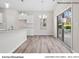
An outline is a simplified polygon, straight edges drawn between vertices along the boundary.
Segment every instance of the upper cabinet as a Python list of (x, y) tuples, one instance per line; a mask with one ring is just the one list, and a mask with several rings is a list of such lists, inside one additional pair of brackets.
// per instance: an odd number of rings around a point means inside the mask
[(33, 21), (33, 15), (29, 15), (27, 21), (27, 23), (33, 23), (34, 19)]
[(26, 13), (22, 13), (21, 15), (20, 13), (18, 19), (21, 21), (26, 21), (26, 23), (33, 23), (33, 15), (27, 15)]
[(3, 15), (4, 14), (0, 13), (0, 23), (3, 23)]
[(20, 14), (19, 15), (19, 20), (27, 20), (28, 16), (26, 15), (28, 14), (22, 13)]

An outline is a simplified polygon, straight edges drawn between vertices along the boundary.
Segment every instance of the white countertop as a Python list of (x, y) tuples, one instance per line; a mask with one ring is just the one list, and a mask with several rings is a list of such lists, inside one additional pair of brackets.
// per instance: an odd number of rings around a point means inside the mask
[(26, 29), (21, 29), (19, 30), (4, 31), (1, 31), (0, 34), (0, 53), (7, 53), (12, 52), (20, 45), (27, 39), (27, 33)]

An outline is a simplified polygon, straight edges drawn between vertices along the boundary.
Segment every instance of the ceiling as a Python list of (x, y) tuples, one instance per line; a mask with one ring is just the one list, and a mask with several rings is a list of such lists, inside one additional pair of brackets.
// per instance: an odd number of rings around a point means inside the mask
[(54, 6), (54, 5), (56, 2), (52, 0), (24, 0), (22, 3), (21, 0), (0, 0), (0, 7), (5, 8), (5, 2), (8, 2), (10, 5), (9, 9), (10, 8), (15, 9), (21, 11), (30, 11), (28, 10), (35, 11), (41, 11), (39, 10), (45, 11), (49, 11), (53, 10)]

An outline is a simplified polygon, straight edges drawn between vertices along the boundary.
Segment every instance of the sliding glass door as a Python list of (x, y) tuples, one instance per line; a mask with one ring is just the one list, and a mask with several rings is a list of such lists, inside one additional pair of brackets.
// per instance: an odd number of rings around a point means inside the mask
[(72, 17), (72, 12), (70, 7), (69, 9), (68, 9), (61, 14), (57, 16), (57, 37), (61, 40), (68, 46), (71, 48), (72, 44), (71, 46), (72, 42), (72, 40), (71, 36), (72, 38), (71, 27), (72, 27), (71, 23)]

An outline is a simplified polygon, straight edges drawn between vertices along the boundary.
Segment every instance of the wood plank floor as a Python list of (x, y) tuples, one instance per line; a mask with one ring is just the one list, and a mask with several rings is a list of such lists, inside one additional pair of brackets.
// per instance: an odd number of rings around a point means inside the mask
[(26, 41), (18, 48), (17, 47), (16, 51), (13, 52), (16, 53), (72, 53), (69, 51), (70, 50), (65, 47), (65, 44), (64, 44), (58, 40), (56, 39), (52, 36), (28, 36)]

